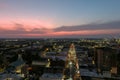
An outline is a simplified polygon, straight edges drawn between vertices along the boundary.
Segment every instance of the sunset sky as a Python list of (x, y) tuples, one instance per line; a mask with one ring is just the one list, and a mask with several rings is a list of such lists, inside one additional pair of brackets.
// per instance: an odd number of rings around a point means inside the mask
[(73, 38), (92, 37), (98, 37), (96, 38), (103, 37), (120, 37), (120, 0), (0, 0), (0, 38), (48, 38), (53, 37), (57, 38), (62, 37), (69, 38)]

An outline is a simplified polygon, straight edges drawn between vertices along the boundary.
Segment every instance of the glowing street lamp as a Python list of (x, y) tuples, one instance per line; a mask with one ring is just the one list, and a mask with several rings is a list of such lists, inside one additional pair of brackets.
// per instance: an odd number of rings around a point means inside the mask
[(72, 80), (71, 68), (73, 63), (71, 61), (69, 62), (70, 68), (70, 78), (67, 80)]

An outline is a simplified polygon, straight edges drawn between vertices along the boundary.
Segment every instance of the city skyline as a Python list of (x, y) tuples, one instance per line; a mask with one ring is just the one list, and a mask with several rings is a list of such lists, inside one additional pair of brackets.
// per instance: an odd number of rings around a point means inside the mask
[(89, 0), (42, 0), (12, 0), (14, 1), (6, 0), (1, 0), (0, 3), (0, 13), (1, 11), (0, 20), (0, 38), (30, 38), (55, 37), (59, 38), (66, 37), (72, 38), (81, 37), (97, 37), (95, 38), (104, 37), (120, 37), (120, 15), (119, 17), (120, 12), (119, 7), (120, 9), (120, 1), (118, 0), (102, 0), (98, 1), (94, 0), (89, 1)]

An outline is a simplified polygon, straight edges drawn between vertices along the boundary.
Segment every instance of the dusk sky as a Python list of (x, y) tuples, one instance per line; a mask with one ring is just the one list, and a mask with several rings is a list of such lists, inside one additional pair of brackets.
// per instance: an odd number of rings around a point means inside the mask
[(103, 37), (120, 37), (120, 0), (0, 0), (0, 38), (39, 38), (62, 37), (74, 38), (91, 37), (98, 37), (96, 38)]

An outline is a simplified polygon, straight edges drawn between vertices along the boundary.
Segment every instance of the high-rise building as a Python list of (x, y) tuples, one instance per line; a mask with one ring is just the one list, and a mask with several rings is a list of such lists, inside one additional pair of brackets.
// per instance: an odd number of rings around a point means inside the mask
[(117, 68), (118, 64), (117, 66), (117, 57), (118, 53), (117, 55), (117, 49), (108, 48), (104, 47), (100, 48), (96, 48), (95, 57), (95, 62), (99, 73), (105, 74), (103, 73), (106, 71), (107, 71), (111, 74), (117, 74), (118, 73), (117, 70), (118, 66)]

